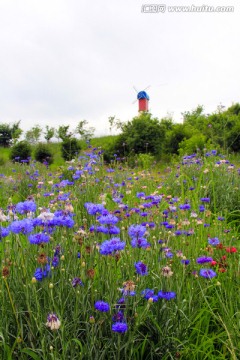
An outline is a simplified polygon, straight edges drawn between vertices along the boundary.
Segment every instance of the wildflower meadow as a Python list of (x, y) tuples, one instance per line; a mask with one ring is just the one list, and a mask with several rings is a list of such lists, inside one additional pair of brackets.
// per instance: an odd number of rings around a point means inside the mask
[(1, 266), (0, 293), (1, 314), (0, 321), (0, 359), (46, 360), (75, 359), (134, 359), (233, 360), (240, 359), (240, 295), (239, 230), (240, 176), (238, 166), (214, 150), (208, 152), (201, 156), (197, 154), (186, 156), (165, 168), (156, 164), (148, 168), (134, 168), (117, 158), (109, 165), (104, 164), (101, 149), (89, 147), (83, 155), (53, 171), (51, 167), (31, 161), (11, 164), (2, 168), (0, 176), (0, 244)]

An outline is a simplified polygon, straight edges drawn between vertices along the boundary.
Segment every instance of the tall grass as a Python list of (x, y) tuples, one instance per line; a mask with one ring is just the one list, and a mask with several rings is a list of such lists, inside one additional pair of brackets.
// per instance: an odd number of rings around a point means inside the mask
[[(1, 177), (1, 235), (0, 252), (2, 267), (2, 276), (0, 280), (0, 302), (1, 306), (0, 331), (0, 359), (164, 359), (200, 360), (205, 359), (239, 359), (240, 320), (238, 227), (236, 222), (227, 222), (229, 214), (237, 210), (237, 192), (232, 191), (240, 182), (237, 167), (232, 167), (214, 155), (199, 159), (188, 157), (181, 163), (162, 171), (157, 167), (149, 169), (130, 169), (124, 164), (117, 162), (106, 168), (97, 151), (89, 150), (73, 164), (64, 165), (56, 171), (35, 163), (11, 166), (11, 173)], [(99, 230), (100, 212), (93, 216), (86, 206), (89, 202), (103, 205), (108, 212), (118, 218), (115, 226), (120, 230), (120, 234), (110, 235)], [(30, 243), (28, 234), (14, 232), (13, 224), (17, 216), (18, 220), (29, 218), (35, 225), (29, 234), (42, 233), (49, 234), (51, 240), (36, 245)], [(146, 247), (133, 247), (133, 239), (129, 231), (130, 225), (144, 224), (145, 230)], [(119, 237), (126, 247), (122, 250), (114, 251), (109, 255), (101, 254), (101, 244), (113, 237)], [(125, 333), (114, 333), (112, 326), (120, 309), (125, 317), (121, 320), (129, 327)], [(55, 313), (62, 323), (58, 329), (52, 330), (46, 325), (48, 313)], [(36, 212), (19, 211), (19, 202), (24, 202), (28, 198), (36, 204)], [(55, 222), (40, 223), (35, 220), (46, 210), (54, 215)], [(97, 300), (103, 300), (110, 305), (110, 311), (102, 312), (94, 308)], [(147, 274), (142, 276), (136, 272), (135, 265), (138, 261), (144, 263), (148, 269)], [(200, 270), (205, 268), (215, 272), (216, 276), (210, 278), (201, 276)], [(161, 290), (175, 294), (170, 300), (157, 296)], [(35, 269), (45, 270), (48, 264), (48, 270), (40, 281)], [(211, 257), (211, 260), (202, 264), (197, 262), (198, 257)], [(148, 299), (143, 295), (147, 288), (153, 291)], [(77, 277), (83, 283), (73, 286), (72, 282)], [(219, 245), (211, 244), (210, 239), (219, 239)], [(5, 237), (4, 228), (9, 228), (9, 234)]]

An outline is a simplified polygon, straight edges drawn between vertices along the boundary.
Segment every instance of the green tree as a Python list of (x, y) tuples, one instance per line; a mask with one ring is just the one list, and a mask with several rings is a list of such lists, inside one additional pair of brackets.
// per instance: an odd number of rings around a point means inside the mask
[(26, 141), (30, 143), (30, 144), (34, 144), (38, 143), (41, 136), (42, 129), (41, 128), (39, 125), (35, 125), (35, 126), (31, 128), (31, 129), (26, 132), (25, 137)]
[(72, 137), (72, 133), (70, 132), (69, 131), (69, 125), (63, 126), (65, 125), (60, 125), (57, 130), (56, 133), (57, 137), (63, 141), (66, 139), (68, 139)]
[(12, 124), (10, 124), (4, 123), (0, 124), (0, 146), (7, 147), (17, 142), (22, 133), (22, 131), (20, 128), (20, 121), (17, 122)]
[(75, 133), (79, 135), (80, 135), (80, 137), (86, 141), (91, 139), (93, 137), (95, 130), (95, 128), (93, 127), (85, 127), (88, 125), (88, 121), (86, 120), (80, 120), (75, 130)]
[(55, 134), (55, 129), (53, 127), (49, 127), (47, 124), (46, 129), (44, 133), (44, 137), (48, 143), (49, 143), (52, 138), (53, 138)]
[(118, 130), (123, 130), (124, 124), (123, 122), (116, 118), (115, 114), (114, 116), (109, 116), (108, 119), (110, 131), (111, 132), (113, 128), (116, 128)]

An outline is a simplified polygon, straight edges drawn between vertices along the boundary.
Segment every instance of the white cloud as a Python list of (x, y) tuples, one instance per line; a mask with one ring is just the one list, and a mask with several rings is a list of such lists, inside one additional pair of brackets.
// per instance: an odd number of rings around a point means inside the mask
[[(0, 122), (22, 120), (21, 125), (25, 130), (38, 123), (42, 126), (49, 124), (56, 127), (60, 124), (70, 124), (72, 128), (80, 119), (87, 119), (91, 125), (96, 127), (98, 135), (108, 130), (108, 116), (114, 115), (123, 120), (131, 119), (137, 112), (137, 103), (131, 104), (136, 96), (132, 86), (134, 85), (140, 90), (149, 85), (150, 109), (154, 116), (163, 117), (170, 111), (178, 122), (182, 112), (190, 110), (200, 104), (204, 105), (207, 112), (214, 111), (219, 103), (229, 106), (233, 102), (239, 101), (239, 73), (240, 53), (238, 42), (240, 33), (239, 16), (239, 3), (235, 0), (225, 4), (209, 1), (207, 5), (234, 6), (234, 13), (170, 13), (146, 14), (141, 12), (142, 3), (138, 0), (128, 1), (106, 0), (102, 2), (92, 2), (72, 0), (0, 0), (0, 46), (1, 50), (0, 67)], [(192, 5), (190, 1), (186, 0), (181, 4), (168, 0), (166, 5)], [(194, 5), (202, 5), (198, 0)]]

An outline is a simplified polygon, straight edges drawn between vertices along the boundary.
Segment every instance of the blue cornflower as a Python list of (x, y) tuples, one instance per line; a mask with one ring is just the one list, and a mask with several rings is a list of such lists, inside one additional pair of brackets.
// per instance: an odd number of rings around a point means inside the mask
[(116, 306), (115, 304), (115, 308), (120, 309), (125, 309), (126, 305), (125, 304), (125, 298), (123, 297), (118, 300)]
[[(109, 229), (107, 227), (103, 226), (97, 226), (96, 229), (97, 232), (100, 233), (108, 234), (109, 233)], [(89, 230), (92, 231), (92, 229)]]
[(47, 265), (43, 268), (37, 268), (34, 274), (34, 278), (35, 277), (37, 281), (42, 281), (44, 277), (47, 277), (50, 272), (50, 267), (51, 266)]
[(117, 226), (111, 225), (108, 227), (108, 233), (111, 235), (118, 235), (120, 232), (120, 230)]
[(140, 225), (131, 225), (128, 230), (128, 233), (131, 238), (137, 238), (141, 237), (145, 234), (146, 230), (146, 228), (144, 226)]
[(199, 212), (204, 212), (205, 210), (205, 209), (204, 205), (199, 205)]
[(8, 236), (8, 235), (10, 231), (8, 227), (5, 228), (0, 226), (0, 240), (4, 237)]
[(59, 215), (59, 216), (55, 214), (54, 218), (49, 222), (49, 225), (54, 226), (65, 226), (69, 228), (72, 228), (74, 225), (74, 220), (68, 215)]
[(113, 324), (112, 327), (112, 331), (114, 332), (121, 333), (125, 333), (128, 329), (128, 325), (125, 323), (121, 322), (117, 322)]
[(136, 196), (138, 197), (136, 198), (140, 198), (145, 197), (145, 193), (143, 192), (138, 192)]
[(108, 303), (100, 300), (96, 302), (95, 305), (94, 304), (96, 310), (103, 312), (108, 312), (110, 309), (110, 307)]
[(103, 215), (101, 216), (97, 219), (101, 225), (114, 225), (120, 220), (117, 217), (111, 214), (106, 214), (108, 215)]
[(144, 298), (148, 300), (148, 299), (153, 297), (154, 295), (154, 290), (150, 289), (146, 288), (148, 289), (144, 289), (141, 293), (144, 297)]
[(213, 258), (211, 257), (203, 256), (198, 258), (197, 257), (196, 261), (199, 265), (200, 264), (211, 262), (213, 261)]
[(147, 226), (150, 228), (155, 228), (155, 226), (156, 226), (154, 222), (142, 222), (141, 225), (146, 227)]
[(80, 278), (76, 277), (72, 280), (72, 286), (75, 287), (78, 285), (83, 286), (83, 284)]
[(212, 278), (216, 276), (217, 276), (216, 272), (215, 272), (211, 269), (202, 269), (199, 271), (199, 275), (206, 278)]
[(16, 206), (16, 210), (18, 213), (23, 214), (29, 212), (35, 212), (36, 210), (36, 203), (35, 205), (34, 201), (27, 201), (23, 202), (19, 202)]
[(158, 297), (161, 298), (168, 300), (170, 300), (176, 297), (176, 293), (175, 292), (171, 292), (163, 291), (162, 290), (158, 292)]
[(34, 229), (32, 221), (29, 219), (25, 219), (21, 220), (17, 220), (12, 222), (10, 226), (10, 230), (14, 233), (19, 234), (17, 233), (21, 233), (25, 234), (30, 233)]
[(182, 259), (181, 262), (183, 265), (189, 265), (190, 261), (191, 260), (186, 259)]
[(183, 205), (179, 205), (179, 209), (182, 210), (190, 210), (191, 207), (190, 204), (181, 204)]
[(50, 239), (49, 235), (47, 235), (43, 233), (37, 233), (39, 234), (35, 234), (29, 235), (28, 239), (29, 239), (30, 244), (34, 244), (39, 245), (42, 243), (48, 243)]
[(136, 263), (135, 262), (135, 267), (137, 274), (142, 275), (140, 276), (144, 276), (148, 274), (148, 270), (147, 265), (141, 262), (141, 261)]
[(100, 248), (100, 254), (104, 255), (108, 255), (112, 254), (117, 251), (123, 250), (125, 247), (125, 242), (121, 242), (120, 238), (112, 238), (112, 239), (104, 241), (101, 245)]
[(201, 198), (200, 200), (205, 203), (210, 203), (210, 198), (206, 197), (207, 198)]
[(145, 238), (134, 238), (131, 242), (131, 246), (134, 248), (147, 248), (151, 246), (150, 243), (149, 244)]
[(115, 314), (113, 315), (112, 320), (114, 322), (123, 322), (125, 321), (124, 316), (123, 310), (122, 312), (121, 310), (119, 311)]
[(87, 210), (90, 215), (97, 215), (95, 214), (99, 213), (101, 214), (104, 209), (104, 206), (101, 204), (85, 203), (84, 206)]
[(58, 266), (60, 260), (58, 256), (56, 255), (55, 255), (52, 260), (51, 263), (51, 264), (54, 268)]
[(214, 246), (218, 245), (220, 242), (220, 240), (216, 237), (212, 238), (209, 238), (208, 240), (208, 244)]

